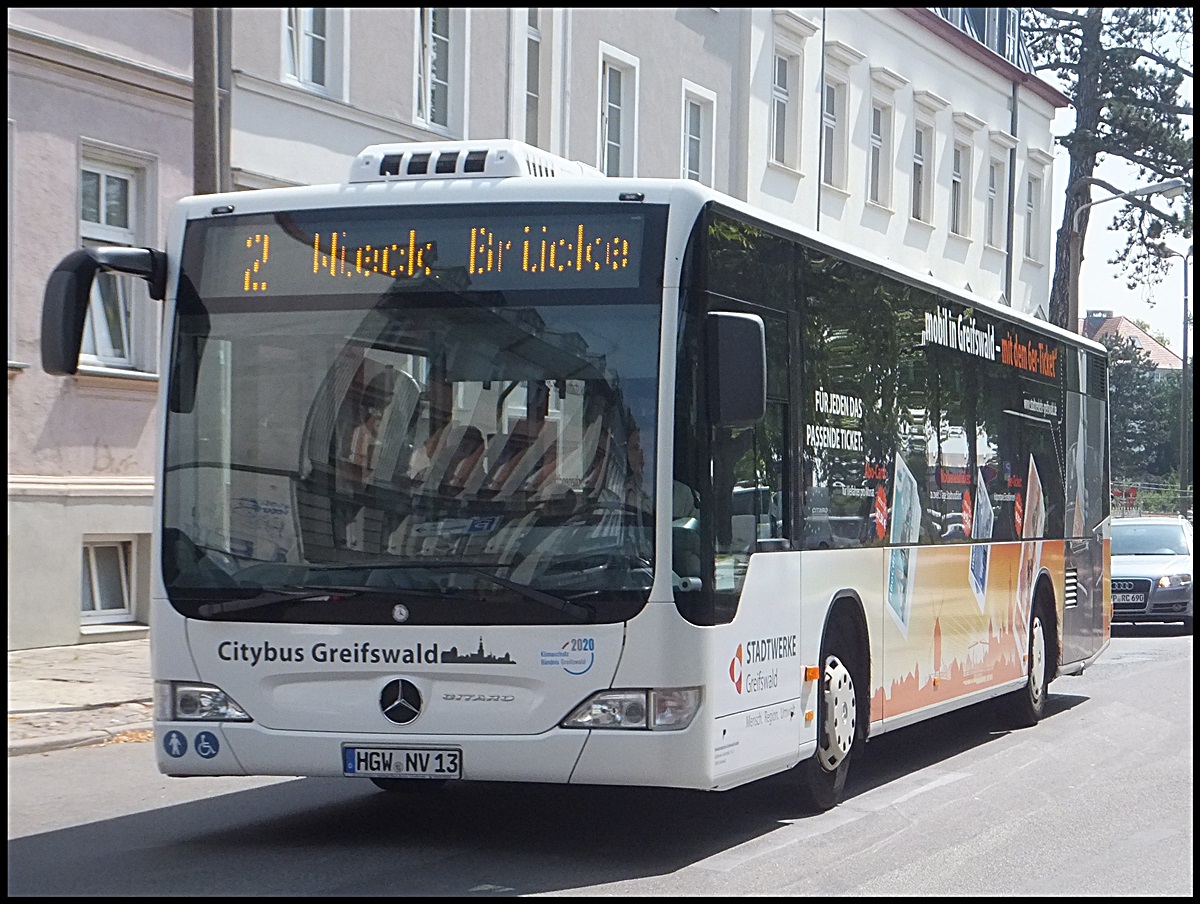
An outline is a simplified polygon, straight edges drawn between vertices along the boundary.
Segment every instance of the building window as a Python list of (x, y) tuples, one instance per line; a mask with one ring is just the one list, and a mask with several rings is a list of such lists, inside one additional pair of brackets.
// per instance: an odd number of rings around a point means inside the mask
[(420, 42), (418, 60), (418, 95), (417, 118), (430, 125), (448, 128), (450, 123), (449, 113), (450, 97), (450, 8), (420, 8), (419, 14)]
[(913, 219), (929, 223), (931, 215), (932, 181), (931, 176), (933, 169), (933, 145), (932, 130), (929, 126), (918, 124), (914, 130), (912, 174), (912, 202), (911, 215)]
[[(96, 162), (85, 162), (81, 170), (80, 219), (81, 234), (84, 247), (107, 245), (136, 245), (137, 175), (134, 171)], [(81, 361), (95, 365), (128, 369), (134, 369), (133, 343), (134, 325), (132, 277), (101, 271), (94, 279), (81, 349)]]
[(539, 146), (539, 120), (541, 36), (539, 26), (539, 8), (529, 8), (528, 15), (526, 70), (525, 142), (531, 145)]
[(604, 66), (604, 103), (602, 116), (603, 124), (602, 130), (604, 145), (603, 164), (602, 168), (606, 175), (613, 176), (620, 175), (621, 167), (623, 128), (623, 70), (607, 62)]
[(986, 217), (985, 228), (986, 232), (985, 239), (987, 245), (994, 247), (999, 247), (1003, 224), (1002, 215), (1004, 208), (1004, 166), (1001, 161), (994, 159), (989, 162)]
[[(820, 31), (818, 23), (808, 19), (794, 11), (785, 9), (774, 9), (771, 14), (772, 18), (771, 64), (766, 129), (768, 163), (784, 167), (798, 174), (800, 169), (800, 158), (804, 115), (804, 51), (806, 42)], [(767, 91), (765, 83), (754, 91)]]
[(602, 44), (601, 75), (599, 168), (608, 176), (635, 176), (636, 134), (637, 60), (633, 57)]
[(1017, 63), (1018, 51), (1019, 47), (1018, 43), (1020, 28), (1020, 8), (1004, 8), (1002, 12), (1004, 19), (1003, 45), (999, 48), (1001, 55), (1013, 63)]
[(288, 75), (304, 84), (323, 88), (327, 86), (327, 69), (328, 25), (326, 8), (286, 8), (287, 22), (287, 41), (286, 54)]
[(1040, 259), (1039, 253), (1041, 230), (1042, 180), (1040, 175), (1032, 175), (1027, 178), (1025, 207), (1026, 211), (1025, 257), (1035, 261)]
[(772, 161), (786, 165), (788, 161), (787, 148), (787, 141), (789, 122), (788, 110), (790, 101), (789, 86), (790, 58), (784, 54), (776, 53), (774, 59), (774, 66), (772, 96), (771, 135)]
[(712, 186), (715, 94), (684, 80), (681, 167), (681, 177)]
[(961, 236), (969, 236), (969, 218), (971, 171), (971, 151), (968, 145), (955, 142), (952, 153), (951, 194), (951, 219), (950, 228), (952, 233)]
[(891, 107), (879, 102), (873, 102), (871, 110), (869, 163), (868, 174), (868, 196), (869, 200), (882, 206), (890, 206), (891, 149), (892, 111)]
[(822, 155), (822, 181), (829, 185), (843, 188), (843, 169), (844, 101), (844, 86), (834, 83), (826, 83), (822, 93)]
[(341, 98), (344, 81), (342, 70), (344, 55), (347, 10), (331, 8), (279, 8), (282, 15), (282, 82), (316, 93)]
[(702, 119), (702, 107), (698, 102), (688, 99), (685, 105), (685, 178), (701, 182), (701, 156), (703, 148), (703, 138), (701, 129)]
[(962, 8), (963, 22), (963, 28), (967, 31), (981, 43), (986, 43), (987, 35), (987, 8)]
[(126, 541), (108, 541), (104, 542), (85, 542), (82, 553), (81, 590), (80, 608), (82, 620), (90, 624), (131, 621), (132, 542)]

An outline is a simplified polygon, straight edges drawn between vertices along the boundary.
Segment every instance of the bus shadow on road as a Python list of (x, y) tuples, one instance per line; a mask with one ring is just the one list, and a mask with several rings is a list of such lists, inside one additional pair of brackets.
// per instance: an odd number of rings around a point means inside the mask
[[(465, 782), (438, 790), (388, 794), (361, 780), (326, 778), (295, 779), (9, 841), (9, 894), (141, 895), (150, 894), (308, 894), (515, 895), (560, 892), (667, 875), (705, 862), (740, 863), (778, 847), (777, 829), (809, 835), (837, 830), (853, 807), (855, 819), (889, 804), (855, 805), (870, 793), (1010, 734), (1000, 701), (989, 701), (872, 739), (857, 757), (846, 788), (844, 807), (825, 813), (806, 812), (798, 802), (792, 774), (783, 774), (722, 793), (644, 788)], [(1045, 718), (1052, 719), (1089, 699), (1084, 697), (1052, 693)]]
[(1182, 623), (1112, 623), (1111, 628), (1111, 633), (1114, 638), (1127, 637), (1159, 638), (1164, 637), (1188, 637), (1193, 636), (1193, 629)]
[[(856, 760), (847, 781), (845, 799), (848, 800), (1002, 738), (1016, 731), (1037, 731), (1037, 726), (1027, 729), (1014, 727), (1005, 698), (995, 698), (910, 726), (871, 738), (856, 755)], [(1052, 685), (1043, 720), (1051, 719), (1089, 700), (1086, 696), (1058, 693)]]
[(9, 840), (9, 895), (139, 896), (160, 894), (263, 895), (361, 894), (418, 896), (517, 895), (563, 892), (668, 875), (767, 836), (802, 813), (782, 795), (774, 781), (758, 782), (720, 794), (666, 789), (465, 782), (437, 792), (385, 793), (362, 781), (310, 777)]

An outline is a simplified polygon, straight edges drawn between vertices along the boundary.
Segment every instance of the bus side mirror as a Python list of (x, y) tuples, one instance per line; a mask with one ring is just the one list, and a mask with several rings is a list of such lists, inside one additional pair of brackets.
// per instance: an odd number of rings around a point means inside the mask
[(148, 281), (152, 299), (161, 300), (165, 297), (166, 273), (166, 254), (152, 249), (105, 246), (78, 250), (65, 256), (48, 279), (43, 302), (41, 332), (41, 349), (43, 369), (52, 375), (74, 375), (77, 371), (84, 326), (90, 303), (92, 284), (98, 271), (111, 271), (136, 275)]
[(719, 427), (749, 427), (762, 420), (765, 414), (766, 374), (765, 330), (763, 320), (757, 315), (728, 312), (709, 312), (706, 321), (708, 408), (710, 424)]

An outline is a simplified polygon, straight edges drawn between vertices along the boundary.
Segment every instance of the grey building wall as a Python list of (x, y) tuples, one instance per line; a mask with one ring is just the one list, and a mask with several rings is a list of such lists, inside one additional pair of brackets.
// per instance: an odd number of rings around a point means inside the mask
[[(138, 241), (162, 247), (171, 205), (191, 191), (191, 18), (189, 9), (9, 9), (9, 649), (126, 635), (147, 618), (158, 379), (156, 307), (143, 297), (138, 328), (142, 357), (131, 370), (86, 366), (76, 378), (50, 377), (39, 365), (40, 305), (46, 279), (57, 260), (80, 245), (80, 164), (89, 152), (129, 164), (141, 177)], [(1048, 290), (1049, 227), (1041, 238), (1047, 255), (1040, 261), (1013, 256), (948, 237), (941, 222), (914, 230), (903, 210), (908, 148), (896, 135), (893, 212), (870, 209), (861, 198), (870, 92), (878, 77), (896, 84), (897, 133), (912, 114), (915, 91), (933, 92), (947, 103), (937, 115), (943, 141), (960, 122), (1007, 134), (1015, 70), (919, 20), (926, 10), (795, 8), (558, 8), (537, 10), (540, 67), (538, 145), (556, 154), (600, 165), (601, 60), (611, 56), (637, 77), (635, 174), (656, 178), (682, 175), (684, 83), (711, 101), (709, 182), (717, 189), (959, 285), (973, 278), (990, 298), (1011, 270), (1014, 306), (1033, 312)], [(446, 138), (524, 138), (530, 11), (524, 8), (450, 8), (451, 103), (445, 127), (422, 120), (417, 114), (418, 8), (326, 8), (325, 85), (306, 84), (287, 72), (285, 8), (236, 8), (231, 15), (231, 167), (236, 188), (342, 181), (355, 155), (368, 144)], [(128, 625), (83, 626), (80, 616), (83, 543), (113, 540), (128, 543), (132, 591)], [(840, 194), (820, 185), (821, 90), (830, 54), (846, 57), (852, 129), (847, 141), (848, 185)], [(1013, 179), (1022, 179), (1028, 166), (1044, 166), (1048, 215), (1054, 96), (1024, 86), (1018, 92)], [(780, 39), (801, 56), (795, 92), (797, 158), (791, 168), (770, 162), (770, 115), (774, 52)], [(945, 205), (948, 176), (943, 153), (935, 201)]]

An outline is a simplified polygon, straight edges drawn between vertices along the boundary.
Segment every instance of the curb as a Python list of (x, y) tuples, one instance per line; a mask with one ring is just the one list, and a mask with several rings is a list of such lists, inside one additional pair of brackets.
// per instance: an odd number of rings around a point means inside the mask
[(130, 724), (109, 729), (95, 729), (79, 733), (49, 737), (15, 740), (8, 740), (8, 757), (95, 745), (133, 731), (152, 730), (153, 726), (152, 722)]

